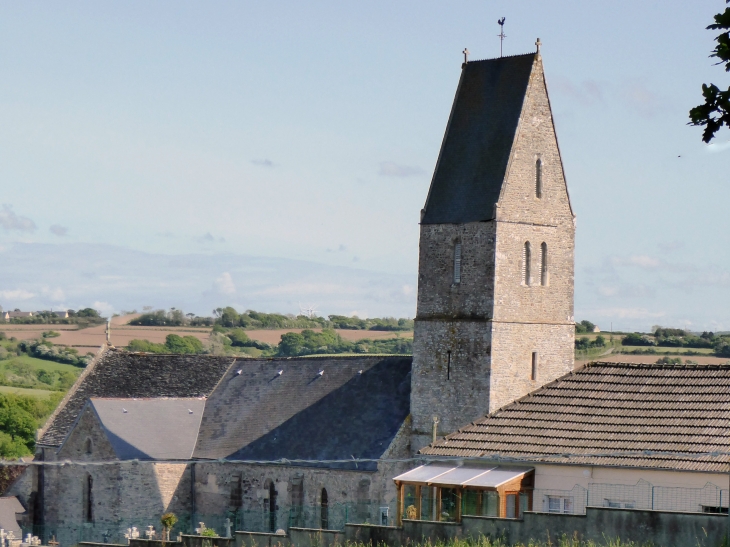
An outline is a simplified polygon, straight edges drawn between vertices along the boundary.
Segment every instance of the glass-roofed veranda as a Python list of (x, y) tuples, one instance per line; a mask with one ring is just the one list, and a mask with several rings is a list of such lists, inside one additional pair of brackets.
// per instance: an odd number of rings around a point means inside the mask
[(397, 521), (400, 526), (402, 519), (434, 521), (460, 522), (462, 516), (484, 516), (506, 518), (520, 518), (524, 512), (532, 509), (532, 494), (534, 483), (534, 468), (494, 466), (460, 466), (435, 464), (421, 466), (398, 476), (393, 479), (398, 489)]

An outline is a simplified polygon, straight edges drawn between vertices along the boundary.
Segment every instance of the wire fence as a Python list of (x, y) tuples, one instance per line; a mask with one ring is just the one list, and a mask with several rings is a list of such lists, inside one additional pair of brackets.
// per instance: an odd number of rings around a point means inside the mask
[[(585, 514), (587, 507), (619, 508), (624, 509), (705, 513), (727, 513), (730, 499), (730, 491), (711, 483), (699, 488), (655, 486), (643, 479), (634, 484), (611, 484), (591, 483), (586, 487), (576, 484), (570, 489), (535, 489), (532, 493), (532, 505), (521, 507), (520, 514), (525, 510), (548, 513)], [(388, 503), (364, 502), (330, 503), (323, 505), (278, 506), (276, 511), (267, 511), (268, 503), (258, 508), (234, 508), (217, 514), (177, 514), (179, 520), (172, 531), (170, 540), (174, 540), (178, 534), (195, 534), (202, 524), (224, 537), (229, 530), (270, 533), (295, 528), (343, 530), (346, 524), (396, 525), (397, 509), (395, 501)], [(29, 533), (38, 537), (46, 544), (53, 538), (63, 547), (75, 545), (80, 542), (127, 544), (127, 536), (136, 534), (144, 539), (149, 531), (154, 530), (154, 539), (161, 539), (160, 514), (132, 520), (110, 520), (97, 513), (100, 517), (93, 522), (71, 522), (67, 520), (41, 525), (22, 525), (23, 539)], [(456, 516), (457, 496), (453, 499), (443, 492), (438, 501), (432, 496), (431, 489), (423, 488), (421, 501), (421, 520), (453, 521)], [(461, 514), (465, 516), (497, 517), (500, 500), (495, 492), (482, 492), (479, 502), (472, 493), (465, 491), (461, 498)], [(406, 491), (404, 502), (404, 518), (408, 518), (408, 508), (416, 503), (414, 495)], [(437, 516), (435, 507), (439, 507), (441, 512)]]
[[(172, 530), (170, 539), (174, 540), (180, 534), (195, 534), (202, 524), (224, 538), (229, 531), (245, 531), (270, 533), (282, 530), (286, 532), (292, 527), (334, 530), (343, 530), (346, 524), (376, 524), (392, 526), (396, 524), (396, 503), (353, 502), (311, 506), (281, 507), (275, 511), (256, 509), (245, 510), (241, 508), (217, 514), (178, 514), (178, 521)], [(150, 517), (131, 520), (114, 520), (101, 517), (92, 522), (71, 522), (67, 520), (41, 525), (22, 525), (23, 539), (28, 533), (41, 539), (46, 544), (54, 538), (63, 547), (75, 545), (81, 542), (92, 542), (118, 544), (128, 544), (128, 536), (146, 539), (149, 532), (154, 529), (153, 539), (161, 539), (162, 529), (160, 522), (161, 515), (150, 515)]]

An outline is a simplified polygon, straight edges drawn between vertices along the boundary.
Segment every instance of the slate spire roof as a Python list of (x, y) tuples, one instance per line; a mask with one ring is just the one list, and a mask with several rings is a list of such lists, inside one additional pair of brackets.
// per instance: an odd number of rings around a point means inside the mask
[(499, 198), (534, 64), (540, 57), (533, 53), (524, 55), (469, 62), (464, 65), (425, 207), (422, 224), (462, 223), (494, 219), (494, 206)]
[(728, 456), (706, 454), (730, 451), (730, 365), (646, 365), (611, 363), (592, 363), (555, 381), (421, 450), (421, 454), (481, 458), (509, 457), (526, 461), (727, 472)]

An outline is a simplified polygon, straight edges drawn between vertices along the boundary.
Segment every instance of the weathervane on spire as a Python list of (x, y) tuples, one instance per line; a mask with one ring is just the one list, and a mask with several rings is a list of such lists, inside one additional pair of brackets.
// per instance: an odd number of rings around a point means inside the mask
[(503, 55), (503, 40), (507, 37), (504, 33), (504, 29), (505, 17), (503, 17), (497, 21), (501, 28), (501, 31), (499, 35), (500, 39), (500, 57), (504, 56)]

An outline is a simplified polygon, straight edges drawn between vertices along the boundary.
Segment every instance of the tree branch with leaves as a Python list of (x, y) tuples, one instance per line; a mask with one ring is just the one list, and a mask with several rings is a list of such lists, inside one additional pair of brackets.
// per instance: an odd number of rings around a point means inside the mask
[[(702, 139), (705, 143), (709, 143), (723, 125), (730, 127), (730, 86), (726, 91), (722, 91), (714, 84), (702, 84), (702, 91), (705, 103), (691, 109), (689, 113), (690, 125), (705, 127)], [(708, 26), (707, 30), (720, 30), (725, 31), (715, 38), (717, 45), (710, 56), (719, 59), (718, 65), (725, 64), (725, 71), (730, 73), (730, 6), (723, 12), (714, 16), (715, 23)], [(730, 5), (730, 0), (725, 1)]]

